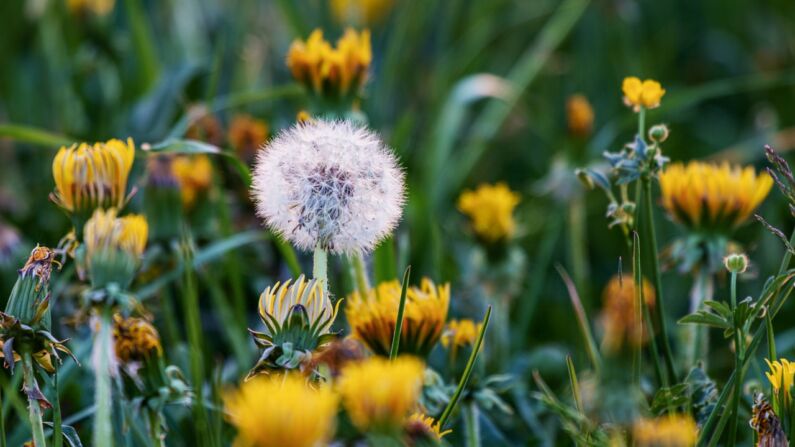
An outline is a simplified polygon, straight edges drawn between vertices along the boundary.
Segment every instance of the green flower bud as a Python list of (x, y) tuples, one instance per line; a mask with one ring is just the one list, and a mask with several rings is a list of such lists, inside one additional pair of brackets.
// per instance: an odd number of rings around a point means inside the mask
[(669, 134), (669, 130), (666, 125), (662, 124), (658, 124), (651, 127), (648, 132), (649, 138), (653, 141), (657, 143), (661, 143), (668, 139)]
[(729, 272), (734, 273), (741, 273), (745, 272), (748, 266), (749, 262), (748, 257), (744, 254), (730, 254), (724, 258), (724, 265)]

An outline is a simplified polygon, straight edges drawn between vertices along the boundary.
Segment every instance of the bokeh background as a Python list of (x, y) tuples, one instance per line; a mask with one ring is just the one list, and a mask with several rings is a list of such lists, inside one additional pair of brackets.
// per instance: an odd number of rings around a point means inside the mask
[[(284, 60), (290, 43), (320, 27), (329, 40), (336, 40), (347, 26), (371, 29), (374, 58), (359, 109), (399, 156), (407, 172), (409, 198), (404, 218), (394, 237), (368, 260), (377, 278), (390, 280), (410, 264), (415, 278), (424, 275), (453, 283), (453, 314), (479, 318), (491, 284), (506, 285), (506, 312), (495, 317), (496, 330), (509, 339), (510, 352), (489, 362), (490, 370), (514, 373), (519, 381), (507, 397), (516, 416), (490, 419), (485, 437), (494, 442), (544, 444), (563, 442), (558, 422), (530, 397), (530, 371), (538, 369), (553, 386), (564, 385), (567, 353), (580, 363), (587, 361), (566, 290), (554, 266), (559, 265), (574, 275), (586, 312), (593, 317), (600, 311), (602, 286), (619, 270), (630, 271), (629, 252), (619, 229), (607, 229), (604, 195), (584, 189), (574, 174), (575, 167), (600, 164), (603, 151), (616, 150), (630, 138), (637, 123), (621, 101), (620, 82), (627, 75), (658, 79), (668, 91), (660, 107), (648, 113), (649, 122), (666, 122), (672, 133), (663, 150), (672, 160), (719, 159), (764, 166), (763, 144), (770, 144), (786, 156), (795, 146), (795, 5), (792, 1), (468, 0), (350, 0), (373, 11), (365, 15), (339, 14), (328, 0), (5, 0), (0, 5), (0, 137), (0, 193), (0, 291), (11, 291), (16, 271), (36, 242), (53, 246), (69, 229), (69, 219), (46, 198), (53, 188), (50, 163), (61, 142), (133, 137), (139, 146), (185, 135), (191, 112), (202, 106), (213, 112), (225, 136), (234, 114), (246, 113), (266, 122), (271, 134), (293, 123), (299, 111), (312, 107), (305, 91), (293, 81)], [(213, 213), (196, 232), (204, 245), (244, 236), (247, 243), (207, 263), (206, 269), (218, 268), (221, 284), (241, 286), (249, 321), (237, 321), (241, 332), (256, 325), (255, 301), (266, 284), (290, 275), (280, 252), (255, 219), (236, 164), (228, 157), (214, 156), (214, 202), (227, 213)], [(474, 272), (489, 254), (480, 250), (455, 202), (462, 189), (502, 180), (523, 199), (514, 214), (520, 229), (505, 269), (485, 280)], [(753, 295), (783, 254), (780, 241), (753, 222), (736, 235), (746, 246), (758, 276), (741, 282), (740, 295)], [(227, 364), (234, 351), (204, 287), (201, 295), (209, 364), (217, 373), (219, 386), (238, 373)], [(582, 94), (591, 102), (595, 117), (592, 132), (583, 137), (569, 133), (565, 103), (572, 94)], [(64, 383), (63, 413), (74, 415), (90, 401), (81, 384), (90, 382), (90, 373), (78, 371)], [(686, 312), (689, 280), (669, 271), (664, 276), (670, 319)], [(788, 234), (793, 224), (781, 195), (774, 190), (759, 212)], [(54, 286), (63, 303), (55, 312), (62, 336), (83, 330), (69, 323), (76, 305), (67, 284)], [(795, 330), (788, 326), (795, 311), (790, 304), (777, 321), (778, 352), (791, 352), (795, 345)], [(710, 372), (720, 380), (732, 366), (727, 344), (715, 342)], [(661, 243), (671, 242), (680, 231), (657, 209)], [(344, 261), (334, 260), (339, 296), (348, 292)], [(223, 135), (217, 142), (225, 151), (234, 152)], [(311, 258), (302, 253), (298, 261), (308, 268)], [(726, 295), (720, 280), (715, 296)], [(139, 159), (134, 170), (142, 172), (145, 163)], [(253, 344), (244, 349), (253, 357)]]

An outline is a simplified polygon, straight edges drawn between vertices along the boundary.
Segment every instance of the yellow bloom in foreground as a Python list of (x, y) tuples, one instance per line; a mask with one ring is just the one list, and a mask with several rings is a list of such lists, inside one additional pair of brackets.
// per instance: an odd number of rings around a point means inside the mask
[(69, 213), (82, 215), (86, 218), (97, 208), (122, 208), (127, 199), (126, 193), (128, 176), (134, 161), (135, 148), (132, 139), (128, 139), (126, 143), (115, 139), (102, 143), (74, 145), (70, 147), (61, 147), (54, 159), (52, 169), (56, 189), (51, 195), (52, 200)]
[(586, 136), (590, 134), (593, 128), (594, 114), (592, 107), (587, 98), (580, 94), (576, 94), (569, 97), (566, 104), (567, 120), (570, 133), (577, 136)]
[(441, 339), (442, 346), (449, 350), (453, 358), (456, 358), (457, 351), (460, 347), (473, 346), (482, 327), (482, 323), (476, 323), (470, 319), (463, 319), (461, 320), (451, 320), (447, 325), (447, 327), (443, 333)]
[(357, 24), (373, 24), (378, 22), (386, 16), (393, 6), (394, 0), (330, 0), (331, 11), (339, 22), (347, 22)]
[(791, 397), (791, 390), (795, 376), (795, 363), (792, 363), (786, 359), (781, 359), (777, 361), (771, 361), (766, 359), (770, 371), (765, 373), (775, 393), (778, 394), (783, 391), (783, 397), (788, 402)]
[(326, 445), (334, 433), (338, 400), (330, 388), (323, 386), (317, 389), (310, 388), (303, 377), (295, 375), (283, 376), (260, 376), (242, 384), (239, 390), (224, 395), (225, 407), (231, 423), (239, 430), (235, 445), (241, 447), (313, 447)]
[(514, 235), (516, 226), (513, 216), (513, 211), (520, 201), (520, 196), (509, 189), (505, 183), (498, 183), (494, 185), (482, 184), (474, 191), (464, 191), (458, 199), (458, 210), (470, 217), (475, 234), (489, 242), (495, 242), (508, 239)]
[(695, 421), (689, 415), (671, 415), (669, 416), (664, 416), (654, 419), (641, 419), (635, 423), (632, 430), (634, 442), (638, 447), (691, 447), (695, 445), (698, 433)]
[[(306, 312), (309, 324), (321, 335), (328, 333), (336, 317), (341, 299), (336, 306), (332, 304), (328, 294), (322, 282), (315, 280), (306, 280), (304, 276), (300, 276), (294, 283), (288, 280), (282, 284), (278, 282), (273, 286), (266, 289), (261, 295), (259, 301), (259, 310), (260, 316), (268, 328), (275, 328), (277, 332), (287, 321), (297, 307), (303, 308)], [(270, 336), (276, 336), (273, 332)]]
[(727, 162), (718, 165), (693, 161), (685, 165), (678, 163), (668, 166), (660, 176), (660, 185), (663, 205), (673, 219), (693, 229), (701, 229), (718, 232), (728, 232), (743, 223), (767, 196), (773, 184), (773, 179), (766, 173), (756, 174), (753, 167), (730, 166)]
[(123, 363), (138, 360), (144, 360), (148, 358), (153, 354), (162, 355), (162, 348), (159, 335), (157, 331), (153, 325), (145, 319), (132, 317), (124, 318), (117, 313), (114, 317), (113, 331), (115, 352), (118, 359)]
[(407, 424), (407, 431), (410, 435), (413, 433), (420, 432), (423, 434), (429, 434), (438, 441), (445, 435), (452, 433), (451, 429), (442, 431), (440, 424), (431, 417), (415, 411), (408, 419)]
[[(377, 289), (370, 289), (364, 298), (356, 291), (349, 297), (345, 311), (353, 336), (365, 343), (374, 353), (383, 356), (389, 356), (394, 331), (396, 323), (402, 285), (396, 280), (378, 284)], [(413, 286), (407, 289), (406, 302), (400, 344), (400, 352), (425, 357), (439, 340), (447, 317), (450, 295), (450, 284), (436, 286), (429, 278), (423, 278), (420, 287)]]
[[(603, 302), (602, 319), (604, 327), (604, 335), (602, 344), (606, 350), (616, 352), (625, 343), (635, 348), (640, 344), (647, 342), (650, 334), (649, 329), (638, 317), (638, 311), (636, 305), (636, 292), (635, 281), (631, 278), (625, 276), (622, 280), (617, 274), (608, 282), (603, 292)], [(643, 296), (646, 303), (651, 309), (655, 306), (655, 292), (653, 286), (644, 278), (643, 283)]]
[(342, 398), (344, 407), (353, 424), (362, 432), (374, 430), (389, 432), (403, 425), (409, 413), (417, 407), (422, 384), (424, 369), (423, 363), (415, 358), (402, 356), (392, 361), (379, 357), (374, 357), (362, 362), (350, 364), (344, 368), (337, 384), (338, 392)]
[(202, 154), (194, 156), (180, 156), (175, 158), (172, 162), (172, 172), (180, 187), (184, 207), (190, 208), (194, 205), (199, 194), (208, 190), (212, 183), (212, 173), (213, 175), (212, 163), (207, 155)]
[(287, 65), (295, 79), (312, 89), (315, 93), (333, 96), (347, 96), (353, 89), (357, 89), (364, 84), (372, 58), (369, 29), (358, 33), (349, 27), (334, 48), (324, 39), (322, 30), (318, 29), (314, 30), (306, 41), (297, 40), (292, 43), (287, 56)]
[(623, 98), (626, 105), (631, 107), (638, 112), (641, 106), (648, 109), (658, 107), (663, 96), (667, 92), (662, 87), (660, 83), (654, 80), (649, 79), (642, 81), (636, 77), (628, 77), (623, 80), (622, 86)]

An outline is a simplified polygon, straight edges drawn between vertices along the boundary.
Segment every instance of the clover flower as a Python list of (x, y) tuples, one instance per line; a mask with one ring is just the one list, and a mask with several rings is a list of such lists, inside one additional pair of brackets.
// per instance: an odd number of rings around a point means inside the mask
[(342, 399), (344, 407), (353, 425), (362, 432), (377, 431), (388, 433), (393, 432), (395, 428), (402, 427), (408, 415), (417, 407), (423, 380), (424, 364), (416, 358), (402, 356), (392, 361), (379, 357), (374, 357), (362, 362), (350, 364), (344, 368), (337, 384), (337, 390)]
[(458, 199), (458, 210), (470, 217), (473, 229), (477, 236), (489, 243), (493, 243), (510, 239), (515, 233), (516, 226), (513, 216), (513, 211), (520, 201), (520, 195), (510, 190), (506, 184), (501, 182), (494, 185), (482, 184), (474, 191), (464, 191)]
[(404, 188), (403, 175), (394, 156), (375, 133), (347, 121), (312, 120), (312, 122), (296, 125), (276, 136), (259, 155), (254, 172), (253, 195), (258, 213), (274, 231), (304, 250), (319, 248), (336, 253), (356, 254), (370, 250), (381, 240), (390, 234), (400, 218), (404, 201)]
[(663, 207), (674, 220), (692, 229), (725, 234), (745, 222), (768, 194), (773, 184), (773, 179), (766, 173), (756, 174), (753, 167), (732, 166), (726, 162), (719, 165), (693, 161), (685, 165), (676, 162), (667, 167), (660, 175), (660, 183)]
[(659, 106), (661, 99), (666, 92), (662, 87), (660, 83), (654, 80), (649, 79), (642, 81), (636, 77), (628, 77), (623, 80), (622, 86), (623, 98), (624, 102), (627, 106), (632, 107), (634, 111), (639, 112), (641, 107), (649, 109), (655, 108)]
[(569, 131), (572, 135), (583, 137), (588, 135), (592, 132), (594, 119), (594, 114), (592, 106), (586, 97), (580, 94), (576, 94), (569, 97), (566, 103), (567, 122)]
[(441, 343), (443, 347), (449, 350), (452, 358), (456, 358), (458, 349), (465, 347), (474, 345), (478, 335), (482, 327), (482, 323), (476, 323), (470, 319), (462, 319), (460, 320), (451, 320), (444, 331), (441, 338)]
[(91, 218), (86, 224), (84, 230), (84, 264), (88, 271), (92, 285), (98, 290), (114, 282), (123, 289), (131, 283), (136, 269), (140, 264), (141, 258), (145, 249), (148, 236), (148, 225), (146, 219), (140, 215), (130, 215), (122, 217), (117, 217), (117, 211), (112, 208), (106, 211), (100, 209), (96, 210)]
[[(423, 357), (427, 356), (441, 337), (448, 311), (450, 296), (450, 284), (436, 286), (429, 278), (423, 278), (420, 287), (413, 286), (407, 288), (406, 301), (400, 343), (400, 352)], [(376, 288), (368, 290), (366, 297), (356, 292), (349, 297), (345, 311), (353, 336), (365, 343), (372, 352), (381, 356), (389, 356), (396, 322), (401, 292), (401, 284), (396, 280), (380, 283)]]
[[(638, 317), (638, 310), (636, 306), (636, 286), (633, 278), (621, 278), (616, 274), (605, 287), (602, 294), (603, 306), (601, 317), (604, 328), (604, 334), (602, 344), (606, 351), (617, 352), (625, 343), (630, 346), (636, 347), (647, 342), (650, 334), (648, 329)], [(655, 302), (655, 292), (653, 287), (645, 278), (642, 282), (643, 286), (643, 297), (648, 307), (653, 309)]]
[(653, 447), (657, 446), (678, 447), (691, 447), (695, 445), (698, 434), (698, 430), (695, 421), (688, 415), (674, 415), (665, 415), (655, 419), (641, 419), (635, 422), (632, 430), (634, 445), (641, 447)]
[(159, 335), (157, 331), (151, 323), (145, 319), (132, 317), (125, 318), (117, 313), (114, 317), (113, 331), (115, 354), (121, 363), (127, 363), (133, 361), (141, 361), (146, 359), (153, 355), (162, 356), (162, 348)]
[(212, 164), (208, 156), (203, 154), (192, 156), (177, 156), (172, 162), (171, 166), (173, 176), (175, 177), (180, 188), (183, 206), (188, 209), (193, 207), (200, 196), (208, 191), (212, 184), (213, 169)]
[(372, 60), (372, 53), (370, 41), (370, 33), (367, 29), (358, 33), (351, 28), (347, 28), (334, 47), (324, 39), (322, 30), (316, 28), (305, 41), (295, 40), (288, 51), (286, 63), (294, 78), (305, 85), (316, 94), (336, 98), (342, 98), (356, 94), (366, 81), (369, 67)]
[(234, 116), (230, 124), (228, 134), (228, 140), (239, 156), (246, 161), (251, 161), (254, 157), (259, 149), (266, 143), (269, 132), (269, 128), (266, 122), (245, 114), (239, 114)]
[(128, 176), (134, 161), (135, 149), (132, 139), (128, 139), (126, 143), (115, 139), (102, 143), (73, 145), (69, 148), (61, 147), (53, 161), (52, 169), (56, 189), (50, 196), (53, 201), (73, 217), (75, 226), (79, 232), (85, 220), (98, 208), (104, 209), (113, 208), (122, 209), (128, 200), (127, 189)]
[(303, 377), (292, 375), (281, 377), (267, 377), (261, 376), (242, 384), (239, 389), (224, 396), (225, 408), (229, 415), (230, 422), (239, 432), (234, 445), (244, 447), (314, 447), (327, 444), (334, 434), (338, 399), (329, 387), (321, 386), (316, 389), (310, 388)]

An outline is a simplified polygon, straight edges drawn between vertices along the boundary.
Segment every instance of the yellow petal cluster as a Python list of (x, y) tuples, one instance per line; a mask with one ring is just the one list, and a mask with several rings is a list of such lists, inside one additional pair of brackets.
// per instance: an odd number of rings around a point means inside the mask
[(419, 412), (414, 412), (408, 419), (407, 424), (407, 431), (410, 433), (417, 430), (415, 427), (421, 427), (423, 432), (431, 434), (436, 440), (440, 440), (445, 435), (452, 433), (452, 429), (442, 430), (438, 421), (429, 416)]
[[(601, 316), (604, 329), (604, 334), (602, 343), (605, 350), (613, 352), (617, 351), (626, 343), (630, 346), (635, 347), (648, 341), (649, 333), (648, 329), (638, 317), (638, 310), (636, 304), (636, 288), (634, 278), (622, 277), (616, 275), (608, 282), (603, 291), (603, 307)], [(644, 278), (643, 283), (643, 297), (648, 307), (653, 309), (655, 302), (655, 291), (651, 284)]]
[(93, 254), (106, 249), (116, 249), (127, 253), (136, 259), (141, 257), (145, 249), (148, 236), (148, 225), (144, 216), (134, 214), (121, 217), (117, 217), (117, 209), (111, 208), (106, 211), (100, 209), (96, 210), (84, 228), (84, 240), (86, 247), (86, 255), (89, 260)]
[(686, 165), (675, 163), (667, 167), (660, 177), (662, 204), (673, 219), (693, 229), (703, 229), (718, 232), (728, 232), (746, 221), (768, 194), (773, 184), (773, 180), (767, 173), (763, 172), (757, 175), (753, 167), (731, 166), (727, 161), (719, 165), (693, 161)]
[(212, 173), (213, 175), (212, 163), (207, 155), (201, 154), (193, 156), (181, 156), (174, 158), (171, 164), (172, 173), (180, 188), (183, 204), (186, 208), (190, 208), (194, 205), (199, 194), (208, 190), (212, 183)]
[(639, 111), (641, 107), (648, 109), (655, 108), (659, 106), (662, 98), (666, 92), (662, 87), (660, 83), (654, 80), (649, 79), (641, 81), (638, 77), (628, 77), (623, 80), (622, 86), (623, 98), (624, 102), (627, 106), (632, 107), (634, 111)]
[(334, 433), (338, 399), (329, 387), (311, 388), (303, 377), (295, 375), (286, 376), (259, 376), (242, 384), (239, 390), (227, 393), (224, 397), (225, 407), (232, 425), (236, 427), (238, 435), (234, 445), (241, 447), (315, 447), (326, 445)]
[(132, 317), (124, 318), (117, 313), (114, 317), (113, 331), (115, 352), (116, 356), (123, 364), (132, 361), (138, 361), (147, 359), (152, 354), (162, 355), (162, 348), (159, 335), (157, 331), (153, 325), (145, 319)]
[(349, 27), (337, 42), (336, 47), (332, 47), (330, 43), (324, 39), (322, 30), (318, 29), (314, 30), (306, 41), (297, 40), (292, 43), (287, 56), (287, 65), (295, 79), (304, 84), (318, 94), (344, 97), (361, 87), (366, 80), (369, 67), (372, 60), (372, 53), (369, 30), (364, 30), (359, 33)]
[[(400, 343), (400, 353), (408, 353), (423, 357), (427, 355), (440, 338), (447, 316), (450, 297), (450, 287), (448, 283), (437, 287), (429, 278), (423, 278), (419, 287), (413, 286), (407, 288), (406, 301)], [(401, 290), (401, 284), (396, 280), (379, 283), (376, 289), (370, 289), (365, 297), (355, 291), (348, 299), (345, 311), (353, 336), (365, 343), (374, 353), (384, 356), (389, 355), (398, 312)]]
[(401, 356), (393, 361), (379, 357), (372, 357), (365, 361), (346, 365), (337, 383), (337, 389), (342, 399), (344, 407), (351, 421), (360, 431), (365, 432), (372, 430), (390, 432), (399, 427), (403, 427), (408, 415), (417, 407), (423, 380), (424, 366), (422, 362), (412, 357)]
[(592, 106), (586, 97), (580, 94), (576, 94), (569, 97), (566, 104), (567, 120), (568, 128), (570, 133), (576, 136), (587, 136), (592, 132), (594, 119), (594, 114)]
[(473, 229), (477, 235), (486, 241), (492, 243), (511, 238), (515, 233), (516, 226), (513, 216), (513, 211), (520, 201), (520, 195), (509, 189), (505, 183), (498, 183), (493, 185), (487, 184), (482, 184), (474, 191), (467, 190), (462, 193), (458, 200), (458, 210), (470, 217)]
[(394, 0), (331, 0), (330, 4), (331, 10), (335, 18), (341, 23), (368, 24), (374, 24), (380, 22), (389, 12), (393, 6)]
[(482, 323), (476, 323), (470, 319), (463, 319), (459, 320), (451, 320), (448, 324), (441, 337), (441, 344), (450, 351), (452, 358), (456, 358), (457, 350), (461, 347), (473, 345), (482, 327)]
[(785, 359), (771, 361), (766, 359), (770, 371), (765, 373), (773, 389), (776, 394), (783, 392), (784, 401), (788, 402), (791, 398), (791, 390), (795, 376), (795, 364)]
[(126, 143), (115, 139), (102, 143), (74, 145), (70, 147), (61, 147), (53, 161), (52, 169), (56, 189), (51, 196), (54, 202), (70, 213), (90, 214), (95, 208), (122, 208), (126, 201), (127, 180), (134, 160), (135, 148), (132, 139), (128, 139)]
[(639, 447), (691, 447), (695, 445), (698, 435), (697, 426), (694, 420), (688, 415), (668, 415), (653, 419), (641, 419), (634, 424), (632, 429), (634, 444)]
[(304, 276), (300, 276), (294, 283), (289, 280), (283, 283), (279, 283), (267, 288), (261, 295), (259, 301), (259, 313), (263, 320), (269, 322), (276, 322), (279, 326), (283, 325), (292, 312), (293, 308), (300, 305), (306, 310), (310, 324), (313, 325), (318, 324), (317, 330), (319, 334), (328, 333), (336, 317), (341, 299), (336, 306), (332, 304), (329, 295), (321, 281), (311, 280), (306, 280)]

